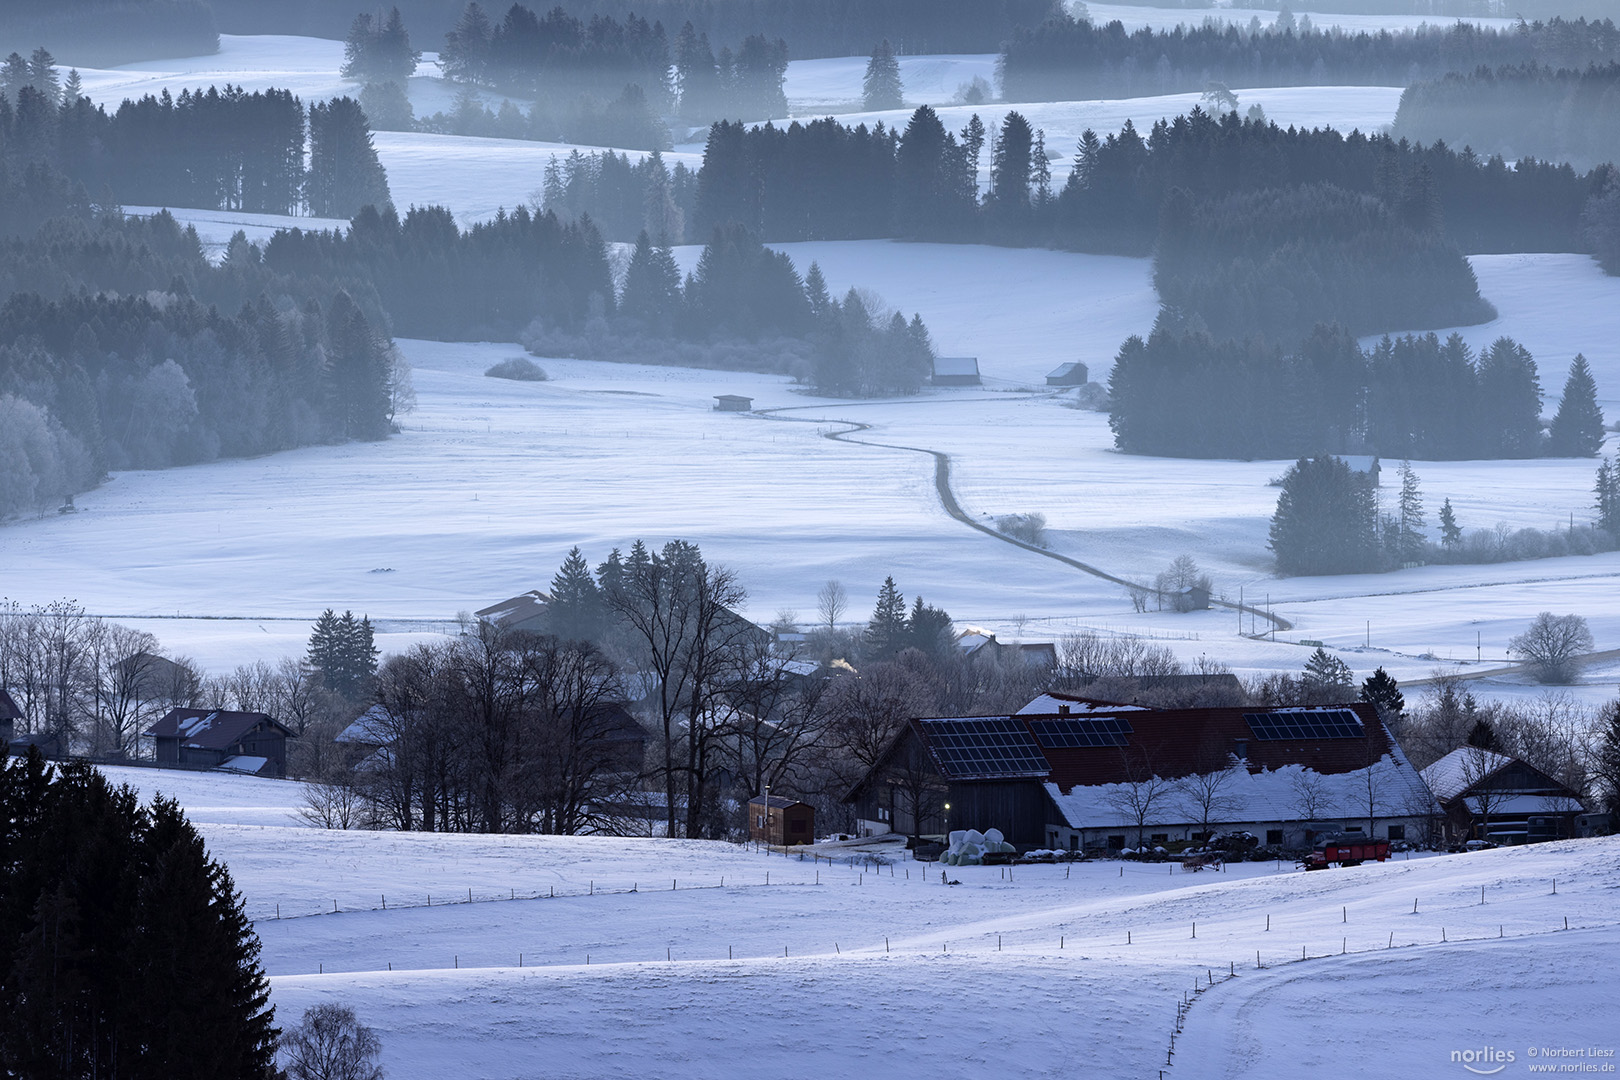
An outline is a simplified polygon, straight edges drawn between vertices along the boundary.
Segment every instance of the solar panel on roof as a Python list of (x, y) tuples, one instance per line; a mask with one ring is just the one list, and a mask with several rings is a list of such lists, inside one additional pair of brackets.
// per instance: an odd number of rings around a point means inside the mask
[(1030, 726), (1041, 746), (1047, 748), (1080, 748), (1115, 747), (1127, 745), (1126, 735), (1134, 731), (1128, 721), (1117, 717), (1069, 718), (1030, 721)]
[(918, 721), (942, 769), (951, 776), (1044, 775), (1050, 770), (1040, 748), (1021, 721), (1004, 718), (973, 718)]
[(1359, 738), (1365, 736), (1365, 730), (1359, 718), (1351, 709), (1301, 709), (1297, 710), (1278, 710), (1243, 714), (1256, 739), (1269, 741)]

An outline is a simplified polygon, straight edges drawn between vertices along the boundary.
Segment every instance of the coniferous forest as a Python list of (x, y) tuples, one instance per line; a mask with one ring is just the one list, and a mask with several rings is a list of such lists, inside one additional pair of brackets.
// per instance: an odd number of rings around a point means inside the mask
[(289, 92), (273, 90), (248, 93), (231, 86), (126, 100), (113, 113), (81, 96), (23, 83), (0, 92), (0, 173), (9, 187), (22, 187), (21, 205), (0, 215), (18, 217), (12, 230), (25, 232), (42, 217), (26, 208), (37, 200), (56, 213), (75, 186), (102, 205), (167, 205), (291, 214), (306, 209), (318, 216), (349, 217), (365, 205), (388, 202), (387, 178), (372, 146), (369, 124), (357, 101), (344, 97), (305, 106)]
[(1576, 68), (1558, 68), (1535, 64), (1496, 68), (1482, 67), (1468, 73), (1450, 72), (1439, 78), (1413, 83), (1403, 93), (1392, 133), (1421, 142), (1444, 139), (1452, 145), (1469, 146), (1480, 153), (1573, 161), (1587, 167), (1620, 159), (1620, 62)]
[(1466, 23), (1378, 33), (1304, 29), (1284, 24), (1262, 27), (1257, 18), (1247, 28), (1217, 23), (1159, 31), (1145, 29), (1129, 32), (1117, 21), (1101, 25), (1062, 12), (1042, 23), (1020, 26), (1002, 47), (999, 64), (1004, 101), (1079, 100), (1202, 91), (1212, 80), (1234, 86), (1348, 85), (1401, 85), (1451, 72), (1529, 63), (1578, 68), (1620, 60), (1620, 31), (1609, 21), (1552, 19), (1501, 31)]
[(1383, 338), (1372, 350), (1363, 350), (1341, 326), (1318, 326), (1296, 350), (1285, 350), (1255, 338), (1218, 340), (1204, 331), (1158, 326), (1146, 340), (1133, 336), (1121, 348), (1110, 377), (1110, 424), (1118, 448), (1127, 452), (1186, 457), (1257, 459), (1367, 452), (1389, 459), (1449, 460), (1545, 456), (1597, 456), (1602, 439), (1602, 420), (1589, 370), (1579, 356), (1560, 402), (1551, 438), (1543, 435), (1541, 414), (1544, 398), (1535, 359), (1518, 343), (1502, 337), (1477, 357), (1455, 333), (1442, 342), (1435, 334)]

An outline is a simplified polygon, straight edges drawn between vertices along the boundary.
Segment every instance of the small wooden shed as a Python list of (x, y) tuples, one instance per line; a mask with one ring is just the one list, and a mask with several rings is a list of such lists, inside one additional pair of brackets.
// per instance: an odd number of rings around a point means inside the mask
[(814, 808), (808, 804), (779, 796), (756, 796), (748, 802), (750, 839), (773, 845), (784, 846), (814, 843)]
[(1082, 386), (1088, 381), (1088, 368), (1084, 363), (1076, 361), (1060, 365), (1046, 376), (1046, 385), (1051, 386)]
[(935, 357), (931, 379), (932, 386), (981, 386), (981, 379), (977, 357), (945, 357)]
[(717, 403), (715, 407), (715, 411), (742, 412), (749, 412), (752, 408), (752, 397), (729, 394), (715, 395)]

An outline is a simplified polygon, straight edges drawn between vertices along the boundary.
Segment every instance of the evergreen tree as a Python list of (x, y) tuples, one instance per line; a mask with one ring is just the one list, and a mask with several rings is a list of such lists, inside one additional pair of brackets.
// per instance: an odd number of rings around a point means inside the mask
[(366, 204), (381, 208), (390, 203), (386, 173), (376, 153), (369, 123), (358, 102), (347, 96), (324, 103), (313, 103), (309, 109), (310, 148), (307, 194), (310, 213), (316, 216), (350, 219)]
[(72, 107), (80, 98), (84, 96), (82, 79), (78, 70), (74, 67), (70, 72), (63, 86), (63, 103)]
[(997, 207), (1010, 212), (1028, 209), (1030, 202), (1030, 186), (1034, 171), (1033, 154), (1034, 134), (1027, 120), (1019, 113), (1015, 111), (1008, 113), (1002, 124), (992, 155), (991, 180), (991, 195)]
[(884, 39), (873, 50), (863, 78), (863, 107), (867, 112), (903, 108), (903, 95), (900, 69), (893, 49), (888, 40)]
[(1474, 723), (1466, 739), (1466, 745), (1479, 749), (1496, 752), (1499, 748), (1498, 740), (1492, 724), (1486, 719), (1481, 717)]
[(1360, 572), (1373, 568), (1376, 550), (1376, 502), (1366, 477), (1352, 472), (1342, 459), (1329, 456), (1298, 460), (1283, 477), (1281, 494), (1271, 522), (1269, 545), (1276, 557), (1279, 572), (1288, 575)]
[(488, 16), (475, 0), (468, 4), (457, 24), (446, 36), (446, 44), (440, 55), (441, 67), (449, 80), (478, 85), (487, 82), (492, 35), (492, 27)]
[(327, 356), (328, 412), (334, 436), (341, 439), (376, 440), (389, 435), (391, 354), (388, 342), (374, 331), (363, 313), (346, 292), (339, 291), (327, 314)]
[(52, 105), (59, 105), (62, 99), (61, 84), (53, 55), (43, 47), (37, 47), (28, 60), (28, 82), (43, 95), (47, 102)]
[(1620, 821), (1620, 702), (1612, 702), (1605, 708), (1602, 727), (1592, 771), (1604, 803), (1610, 814)]
[(1542, 431), (1540, 417), (1542, 393), (1534, 359), (1525, 348), (1507, 337), (1496, 340), (1481, 358), (1479, 365), (1479, 427), (1489, 435), (1491, 452), (1504, 457), (1521, 458), (1537, 456), (1542, 450)]
[(956, 637), (951, 618), (944, 610), (926, 604), (920, 595), (916, 599), (906, 623), (906, 636), (908, 645), (938, 659), (944, 659), (952, 654), (956, 641)]
[(18, 94), (22, 87), (31, 85), (28, 61), (19, 53), (13, 50), (0, 65), (0, 95), (7, 99), (13, 107), (18, 103)]
[(328, 608), (318, 619), (310, 637), (306, 655), (306, 662), (324, 688), (338, 694), (351, 701), (357, 701), (364, 695), (375, 672), (378, 653), (374, 643), (374, 632), (368, 618), (356, 619), (349, 610), (340, 617)]
[(812, 315), (818, 321), (835, 309), (837, 305), (831, 298), (822, 273), (817, 262), (812, 261), (805, 277), (805, 289)]
[(1373, 674), (1364, 680), (1359, 694), (1360, 700), (1372, 704), (1378, 709), (1379, 715), (1386, 723), (1398, 720), (1404, 711), (1404, 698), (1395, 679), (1387, 674), (1384, 668), (1378, 667)]
[(574, 546), (552, 579), (547, 610), (547, 626), (551, 633), (566, 640), (595, 641), (603, 631), (604, 611), (599, 590), (591, 575), (589, 567), (579, 548)]
[(1402, 460), (1399, 470), (1401, 481), (1398, 522), (1399, 556), (1402, 563), (1418, 562), (1423, 554), (1425, 539), (1423, 532), (1425, 521), (1418, 478), (1409, 461)]
[(681, 298), (681, 282), (679, 269), (668, 247), (655, 247), (644, 229), (639, 235), (625, 274), (620, 312), (628, 317), (640, 320), (651, 330), (667, 332), (679, 310)]
[(259, 945), (225, 866), (208, 857), (202, 839), (173, 802), (160, 799), (145, 809), (129, 787), (112, 788), (102, 774), (81, 763), (52, 770), (38, 754), (0, 765), (0, 989), (9, 1006), (0, 1012), (0, 1074), (21, 1077), (125, 1077), (131, 1080), (262, 1080), (273, 1073), (276, 1032), (267, 983), (258, 962)]
[(874, 611), (865, 632), (864, 651), (871, 659), (888, 659), (907, 645), (908, 617), (903, 596), (891, 576), (886, 578), (880, 589)]
[(1341, 703), (1347, 699), (1353, 686), (1353, 672), (1343, 660), (1318, 646), (1307, 660), (1303, 670), (1302, 681), (1308, 700), (1314, 704)]
[(1597, 389), (1585, 356), (1578, 353), (1571, 365), (1558, 408), (1549, 428), (1548, 454), (1561, 457), (1595, 457), (1600, 453), (1604, 438), (1603, 414), (1597, 402)]
[(421, 56), (420, 50), (413, 50), (398, 7), (393, 7), (385, 18), (379, 19), (368, 13), (358, 14), (352, 24), (345, 42), (345, 61), (340, 71), (344, 77), (369, 82), (396, 82), (402, 85), (414, 72)]
[(1439, 515), (1442, 545), (1449, 550), (1458, 546), (1461, 542), (1463, 530), (1457, 523), (1448, 497), (1444, 502)]
[(1595, 489), (1596, 500), (1595, 505), (1598, 515), (1597, 526), (1613, 535), (1620, 536), (1620, 465), (1610, 458), (1604, 458), (1597, 471)]

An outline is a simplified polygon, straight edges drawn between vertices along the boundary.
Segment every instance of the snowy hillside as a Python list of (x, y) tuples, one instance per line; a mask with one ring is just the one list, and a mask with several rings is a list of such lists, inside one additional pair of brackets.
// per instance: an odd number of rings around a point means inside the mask
[[(529, 1077), (544, 1063), (549, 1074), (576, 1077), (725, 1075), (743, 1058), (761, 1076), (858, 1078), (879, 1074), (1050, 1076), (1072, 1068), (1080, 1050), (1089, 1069), (1106, 1076), (1150, 1076), (1165, 1061), (1179, 1003), (1201, 985), (1166, 1076), (1297, 1076), (1310, 1062), (1338, 1077), (1445, 1075), (1451, 1049), (1590, 1044), (1593, 1018), (1620, 1009), (1620, 984), (1605, 976), (1605, 956), (1620, 943), (1611, 893), (1620, 883), (1620, 840), (1579, 841), (1458, 856), (1427, 857), (1306, 874), (1287, 864), (1242, 863), (1196, 877), (1168, 864), (1085, 863), (1067, 866), (951, 868), (959, 886), (940, 885), (936, 867), (899, 859), (879, 869), (798, 860), (721, 843), (622, 839), (326, 832), (272, 822), (296, 784), (112, 769), (145, 790), (177, 789), (215, 854), (227, 861), (259, 931), (281, 1021), (327, 999), (348, 1004), (381, 1034), (389, 1077)], [(1379, 1058), (1358, 1059), (1368, 1015), (1377, 1015)], [(253, 799), (263, 800), (262, 822), (239, 825)], [(734, 1018), (705, 1025), (697, 1038), (694, 1017)]]

